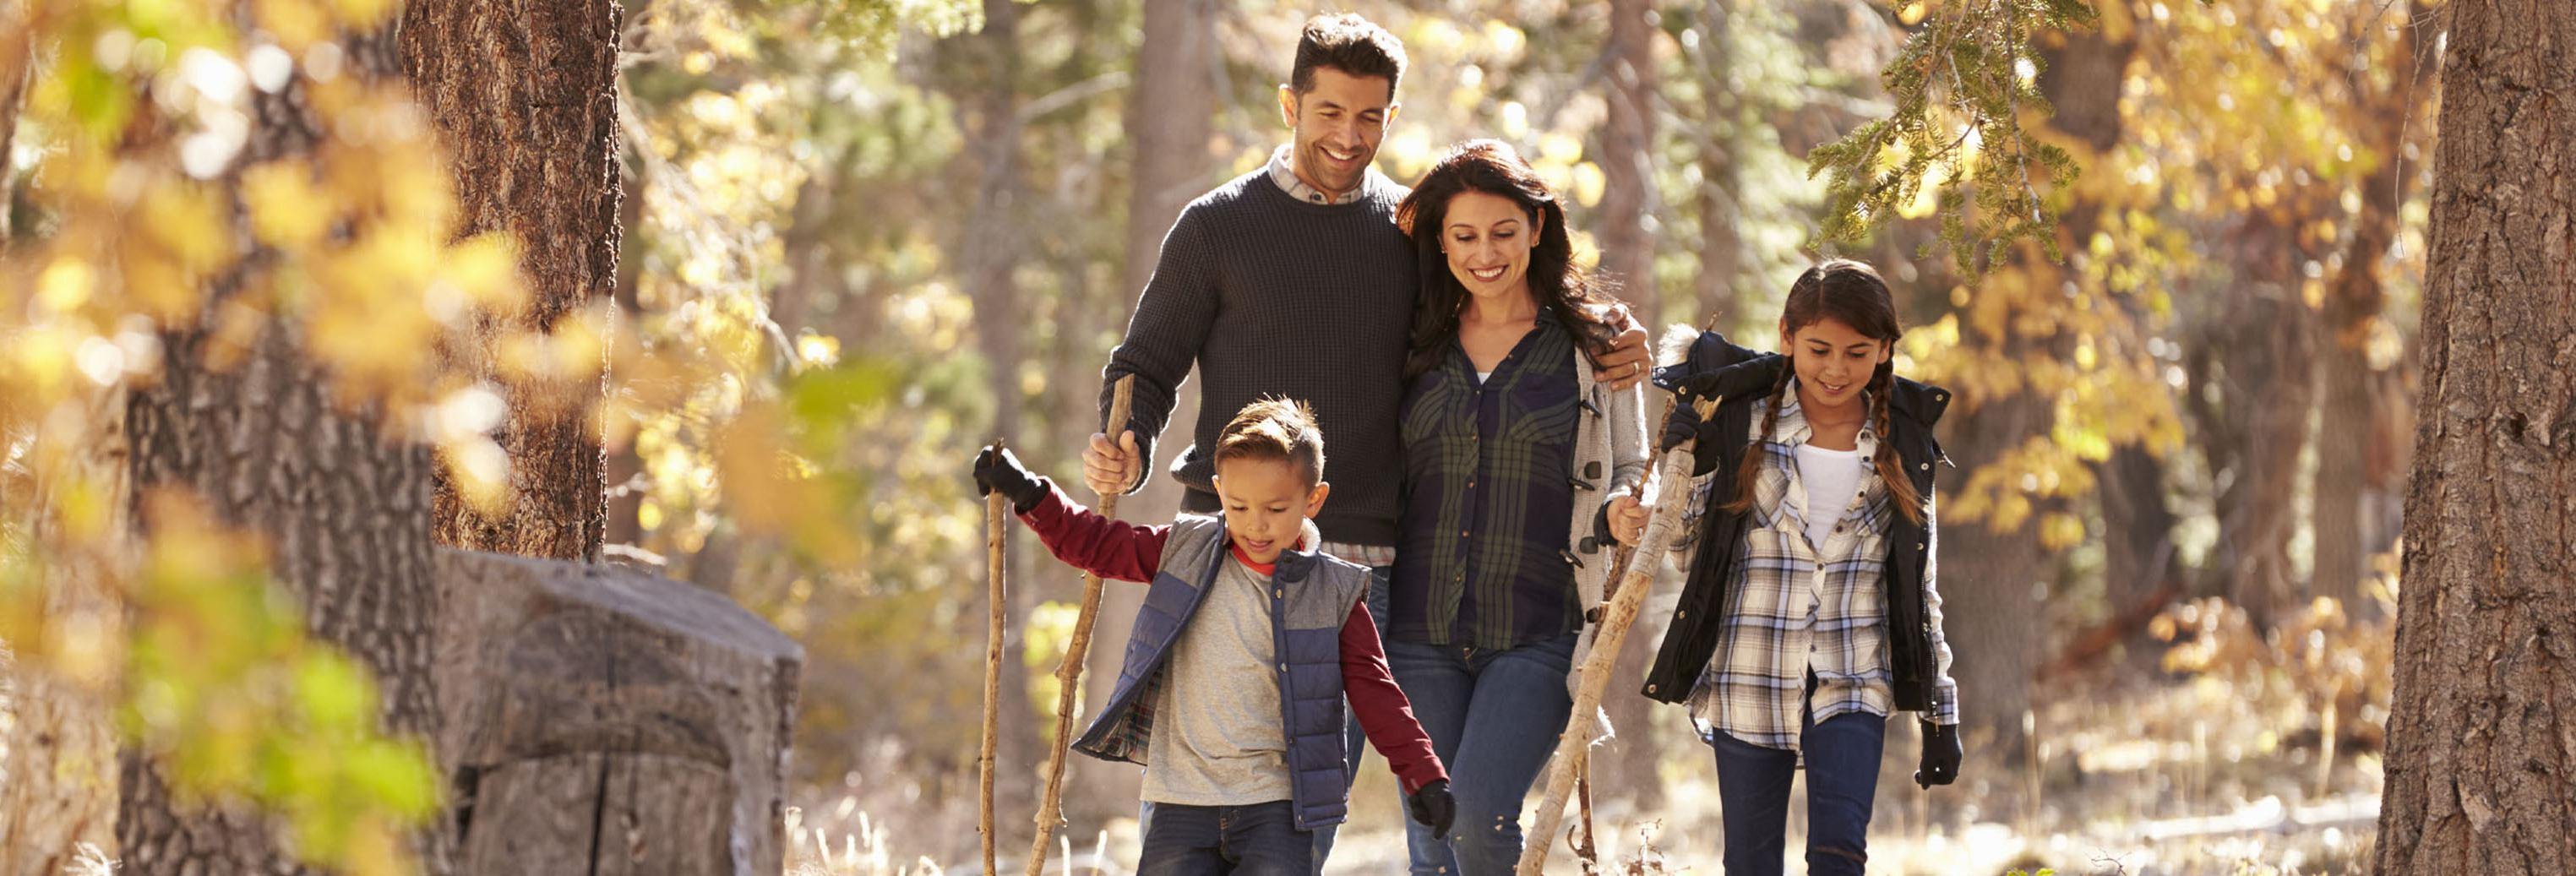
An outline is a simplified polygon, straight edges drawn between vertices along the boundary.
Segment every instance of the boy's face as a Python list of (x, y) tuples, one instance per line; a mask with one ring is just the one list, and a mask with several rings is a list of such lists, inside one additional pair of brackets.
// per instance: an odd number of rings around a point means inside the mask
[(1322, 509), (1330, 486), (1321, 482), (1308, 486), (1308, 478), (1298, 465), (1283, 460), (1229, 459), (1219, 464), (1214, 481), (1224, 512), (1224, 519), (1230, 536), (1247, 557), (1257, 563), (1274, 563), (1282, 550), (1294, 546), (1302, 534), (1304, 522)]

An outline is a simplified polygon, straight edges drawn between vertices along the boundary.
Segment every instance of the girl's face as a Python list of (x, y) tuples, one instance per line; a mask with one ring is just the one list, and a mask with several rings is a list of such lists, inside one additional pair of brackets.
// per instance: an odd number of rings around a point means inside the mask
[(1791, 332), (1784, 327), (1781, 345), (1790, 355), (1800, 387), (1800, 405), (1812, 409), (1838, 409), (1857, 404), (1861, 392), (1877, 366), (1892, 357), (1892, 344), (1866, 336), (1839, 320), (1827, 317)]
[(1472, 190), (1459, 193), (1449, 201), (1440, 234), (1448, 268), (1471, 296), (1490, 301), (1496, 296), (1515, 291), (1526, 291), (1530, 256), (1538, 231), (1535, 218), (1511, 199), (1486, 192)]

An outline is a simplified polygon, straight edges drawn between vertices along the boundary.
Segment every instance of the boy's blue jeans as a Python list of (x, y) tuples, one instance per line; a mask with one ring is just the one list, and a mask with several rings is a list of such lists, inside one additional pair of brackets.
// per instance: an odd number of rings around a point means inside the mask
[(1441, 760), (1448, 766), (1457, 807), (1453, 829), (1448, 839), (1434, 839), (1427, 827), (1408, 820), (1406, 827), (1412, 874), (1480, 876), (1511, 873), (1522, 852), (1522, 802), (1555, 748), (1573, 706), (1566, 687), (1578, 634), (1569, 634), (1504, 650), (1489, 650), (1457, 645), (1438, 646), (1398, 641), (1387, 642), (1390, 666)]
[(1164, 803), (1148, 805), (1138, 869), (1139, 876), (1311, 876), (1319, 865), (1311, 859), (1315, 843), (1308, 832), (1295, 829), (1291, 802), (1283, 800), (1243, 806), (1196, 806)]
[[(1809, 874), (1863, 876), (1866, 859), (1866, 838), (1884, 743), (1886, 717), (1854, 711), (1804, 726), (1800, 737), (1807, 775), (1808, 820), (1806, 860)], [(1724, 832), (1724, 872), (1729, 876), (1773, 876), (1784, 871), (1785, 822), (1791, 784), (1797, 768), (1798, 753), (1752, 745), (1713, 729), (1708, 740), (1715, 750)]]

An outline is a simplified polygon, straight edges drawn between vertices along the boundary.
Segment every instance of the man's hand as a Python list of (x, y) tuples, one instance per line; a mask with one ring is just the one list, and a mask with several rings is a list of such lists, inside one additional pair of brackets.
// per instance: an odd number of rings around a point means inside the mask
[(1610, 341), (1607, 347), (1596, 351), (1593, 357), (1596, 368), (1595, 380), (1609, 385), (1612, 391), (1624, 391), (1648, 377), (1652, 367), (1648, 333), (1632, 319), (1620, 321), (1621, 332)]
[(1133, 430), (1121, 432), (1118, 444), (1113, 444), (1105, 433), (1095, 433), (1081, 454), (1085, 482), (1097, 494), (1103, 496), (1124, 495), (1142, 476), (1143, 466)]
[(1605, 511), (1614, 537), (1622, 544), (1633, 547), (1639, 543), (1644, 529), (1650, 518), (1651, 510), (1642, 505), (1631, 495), (1623, 495), (1611, 501)]

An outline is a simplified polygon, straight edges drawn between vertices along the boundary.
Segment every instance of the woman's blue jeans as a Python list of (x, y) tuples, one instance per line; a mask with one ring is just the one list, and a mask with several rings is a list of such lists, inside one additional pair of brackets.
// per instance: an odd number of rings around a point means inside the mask
[(1523, 836), (1519, 821), (1523, 800), (1547, 762), (1570, 715), (1572, 703), (1566, 689), (1577, 634), (1569, 634), (1500, 651), (1455, 645), (1437, 646), (1395, 641), (1386, 643), (1390, 668), (1450, 775), (1458, 812), (1448, 840), (1432, 839), (1429, 829), (1408, 819), (1406, 826), (1412, 874), (1509, 874), (1520, 856)]

